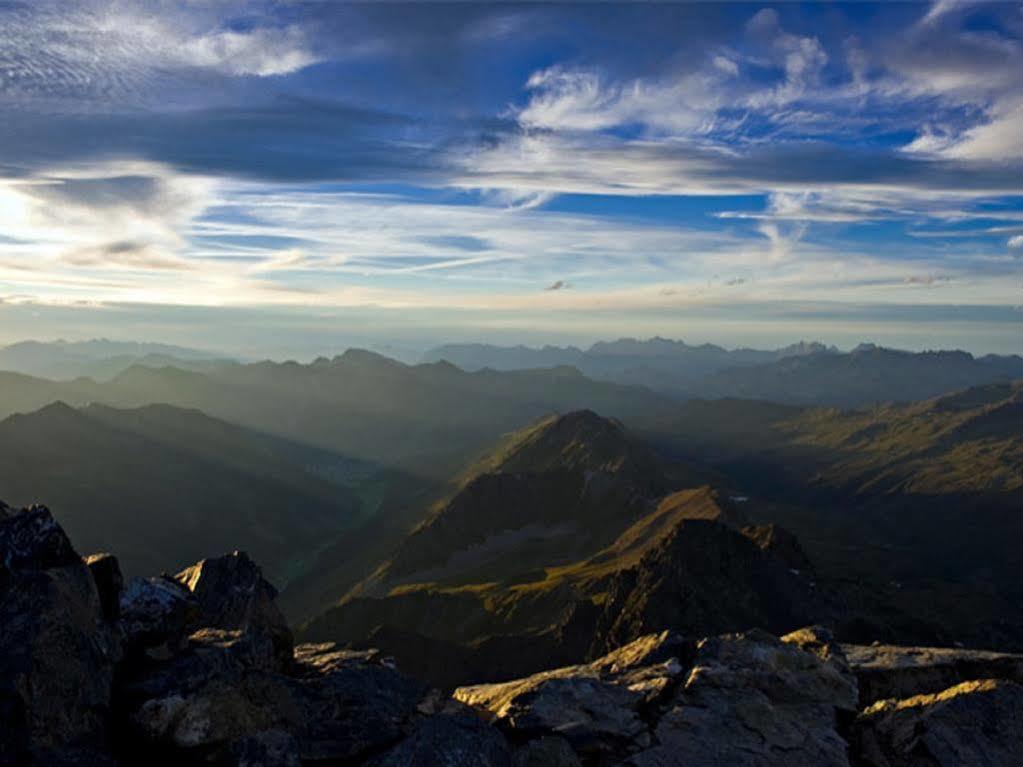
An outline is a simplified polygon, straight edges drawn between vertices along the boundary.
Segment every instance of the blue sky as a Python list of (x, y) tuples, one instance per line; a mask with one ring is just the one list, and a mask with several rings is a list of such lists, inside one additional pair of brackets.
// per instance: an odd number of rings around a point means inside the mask
[(1023, 351), (1023, 4), (963, 2), (876, 4), (454, 4), (0, 2), (0, 340), (97, 334), (209, 345), (250, 354), (309, 355), (353, 343), (409, 350), (447, 339), (540, 342), (657, 334), (723, 343), (769, 345), (809, 337), (846, 345), (865, 339), (912, 347), (961, 346), (974, 351)]

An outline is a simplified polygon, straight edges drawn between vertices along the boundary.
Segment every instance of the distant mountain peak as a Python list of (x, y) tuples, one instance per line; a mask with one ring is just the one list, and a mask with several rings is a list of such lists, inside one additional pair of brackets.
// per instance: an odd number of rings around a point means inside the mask
[(358, 348), (349, 348), (340, 355), (334, 358), (335, 363), (350, 365), (375, 366), (380, 367), (384, 366), (389, 367), (404, 367), (404, 365), (398, 361), (375, 352), (369, 350)]
[(61, 400), (57, 400), (42, 407), (33, 413), (36, 417), (53, 419), (54, 418), (59, 418), (76, 417), (80, 416), (80, 412), (75, 408)]
[(497, 453), (490, 470), (508, 473), (535, 473), (556, 470), (582, 471), (587, 474), (603, 473), (612, 474), (654, 492), (663, 488), (663, 475), (659, 459), (647, 446), (634, 439), (618, 420), (604, 417), (591, 410), (583, 409), (549, 417), (532, 426), (513, 435)]

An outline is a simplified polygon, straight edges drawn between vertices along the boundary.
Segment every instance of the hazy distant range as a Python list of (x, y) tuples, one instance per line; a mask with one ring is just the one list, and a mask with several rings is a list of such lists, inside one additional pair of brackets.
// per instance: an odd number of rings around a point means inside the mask
[[(563, 370), (597, 381), (646, 387), (652, 391), (678, 398), (735, 398), (765, 400), (788, 404), (857, 407), (878, 402), (920, 400), (958, 389), (1023, 378), (1023, 358), (1016, 356), (976, 356), (960, 351), (908, 352), (863, 343), (847, 353), (817, 342), (801, 342), (775, 350), (729, 349), (710, 344), (691, 345), (681, 341), (656, 337), (648, 340), (626, 339), (598, 342), (585, 349), (573, 346), (500, 346), (485, 344), (449, 344), (433, 348), (422, 355), (419, 365), (447, 362), (469, 373), (480, 371)], [(132, 368), (172, 368), (209, 375), (223, 374), (246, 363), (216, 353), (165, 344), (94, 340), (45, 342), (27, 341), (0, 348), (0, 370), (59, 381), (88, 378), (98, 382), (111, 381)]]
[(445, 360), (465, 370), (512, 370), (571, 366), (592, 379), (644, 386), (658, 392), (677, 396), (708, 398), (736, 397), (799, 404), (855, 406), (881, 401), (912, 401), (960, 388), (1023, 377), (1023, 357), (990, 355), (979, 357), (960, 351), (907, 352), (863, 343), (848, 353), (817, 342), (801, 342), (771, 351), (742, 348), (731, 350), (711, 344), (694, 345), (658, 337), (647, 340), (629, 339), (596, 343), (588, 348), (546, 346), (541, 348), (479, 344), (448, 344), (427, 351), (421, 360), (426, 363)]

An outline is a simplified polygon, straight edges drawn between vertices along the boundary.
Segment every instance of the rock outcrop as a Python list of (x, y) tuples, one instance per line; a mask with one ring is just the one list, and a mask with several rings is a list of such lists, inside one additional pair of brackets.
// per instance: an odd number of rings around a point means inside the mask
[[(736, 764), (751, 765), (807, 764), (848, 765), (847, 745), (838, 731), (837, 712), (855, 712), (857, 694), (855, 678), (841, 661), (840, 650), (832, 649), (834, 660), (760, 631), (703, 639), (693, 644), (667, 632), (642, 638), (590, 664), (547, 672), (514, 682), (457, 689), (455, 698), (478, 708), (513, 738), (561, 736), (585, 759), (638, 767)], [(830, 646), (829, 637), (817, 641)]]
[(0, 747), (0, 763), (39, 765), (106, 764), (107, 725), (114, 668), (120, 650), (113, 627), (107, 621), (93, 576), (47, 508), (39, 505), (17, 511), (0, 503)]
[(879, 700), (890, 698), (907, 698), (923, 694), (936, 693), (966, 681), (981, 679), (1004, 679), (1023, 684), (1023, 655), (951, 648), (909, 647), (889, 645), (853, 645), (845, 644), (842, 649), (853, 665), (859, 684), (861, 705), (866, 706)]
[(981, 767), (1023, 764), (1023, 686), (1011, 681), (986, 679), (964, 682), (937, 693), (879, 701), (865, 710), (857, 719), (858, 750), (862, 763), (871, 767)]
[(464, 686), (448, 696), (406, 675), (377, 650), (349, 650), (330, 643), (295, 645), (259, 567), (241, 552), (204, 560), (174, 576), (132, 579), (123, 589), (116, 559), (107, 554), (81, 559), (47, 508), (19, 510), (0, 509), (0, 767), (104, 767), (208, 765), (227, 767), (295, 767), (330, 764), (375, 767), (766, 767), (797, 765), (904, 767), (1023, 764), (1023, 693), (1018, 656), (941, 649), (839, 646), (823, 627), (803, 628), (780, 638), (758, 629), (696, 639), (671, 629), (647, 634), (594, 660), (499, 683)]

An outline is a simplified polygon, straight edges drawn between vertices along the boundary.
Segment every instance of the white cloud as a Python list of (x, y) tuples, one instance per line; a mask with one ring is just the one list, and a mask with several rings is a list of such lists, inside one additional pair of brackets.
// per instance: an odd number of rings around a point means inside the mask
[(599, 131), (619, 126), (638, 124), (655, 131), (670, 134), (689, 134), (710, 128), (708, 121), (721, 104), (717, 91), (719, 81), (730, 75), (718, 66), (705, 72), (697, 72), (653, 82), (638, 79), (623, 83), (607, 83), (597, 72), (556, 67), (534, 73), (526, 84), (532, 95), (530, 102), (516, 115), (523, 127), (571, 131)]
[(1017, 235), (1012, 237), (1008, 240), (1007, 244), (1009, 248), (1018, 249), (1023, 249), (1023, 235)]
[(256, 26), (242, 31), (220, 28), (215, 9), (191, 5), (182, 7), (166, 4), (145, 9), (127, 4), (58, 4), (41, 0), (37, 3), (0, 8), (0, 97), (19, 100), (23, 107), (27, 100), (70, 102), (78, 99), (90, 104), (116, 103), (122, 105), (164, 99), (176, 79), (202, 71), (229, 76), (250, 75), (264, 77), (287, 74), (300, 70), (320, 60), (300, 26)]
[(1000, 161), (1011, 160), (1018, 161), (1023, 160), (1023, 102), (1016, 104), (1001, 104), (992, 112), (989, 122), (967, 129), (959, 139), (948, 144), (943, 150), (943, 154), (950, 157), (971, 160), (993, 160)]
[(301, 28), (292, 26), (281, 29), (258, 29), (247, 32), (221, 31), (186, 39), (177, 47), (182, 63), (215, 69), (236, 75), (254, 75), (262, 77), (287, 74), (303, 69), (318, 61), (318, 57), (309, 50)]
[(739, 66), (737, 62), (731, 58), (723, 55), (715, 55), (712, 60), (713, 65), (719, 70), (730, 76), (735, 77), (739, 75)]
[(828, 62), (828, 57), (818, 38), (791, 34), (783, 31), (775, 16), (761, 17), (768, 19), (750, 27), (759, 34), (766, 34), (772, 36), (769, 45), (772, 56), (784, 71), (785, 77), (784, 81), (771, 89), (755, 91), (748, 99), (748, 104), (755, 109), (771, 105), (786, 105), (802, 97), (810, 87), (817, 83), (821, 72)]
[(17, 244), (4, 247), (5, 252), (26, 261), (55, 259), (73, 267), (149, 269), (185, 268), (186, 264), (177, 254), (185, 244), (180, 231), (206, 207), (210, 197), (212, 182), (199, 178), (182, 176), (156, 164), (108, 162), (82, 168), (54, 169), (40, 173), (28, 180), (0, 181), (0, 230)]

